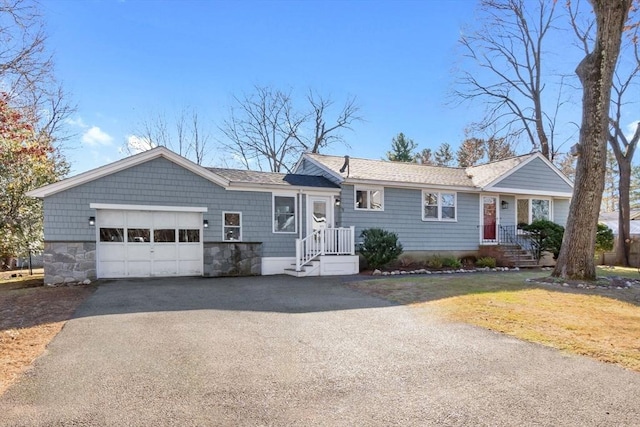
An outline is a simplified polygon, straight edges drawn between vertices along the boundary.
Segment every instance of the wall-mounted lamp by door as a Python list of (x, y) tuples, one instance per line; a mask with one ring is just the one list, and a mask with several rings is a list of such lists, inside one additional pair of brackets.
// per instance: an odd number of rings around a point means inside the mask
[(206, 219), (204, 220), (203, 221), (203, 226), (204, 228), (208, 228), (209, 224), (208, 220)]
[(501, 200), (501, 208), (504, 209), (508, 209), (509, 204), (508, 203), (508, 202), (503, 200), (502, 202)]
[(95, 224), (95, 218), (94, 216), (90, 216), (88, 222), (90, 226), (94, 226)]

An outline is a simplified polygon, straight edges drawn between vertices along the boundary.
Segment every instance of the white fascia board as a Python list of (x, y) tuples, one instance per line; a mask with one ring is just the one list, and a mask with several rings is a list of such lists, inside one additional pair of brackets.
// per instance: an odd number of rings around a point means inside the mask
[(220, 176), (163, 147), (157, 147), (152, 149), (77, 175), (39, 188), (26, 193), (27, 196), (41, 198), (49, 196), (86, 183), (118, 172), (146, 162), (161, 157), (181, 166), (197, 175), (202, 177), (223, 187), (228, 186), (229, 182)]
[(352, 179), (348, 179), (343, 182), (343, 185), (366, 186), (392, 188), (401, 188), (421, 190), (426, 189), (434, 189), (455, 191), (472, 193), (481, 191), (478, 187), (473, 187), (431, 184), (427, 183), (422, 184), (416, 183), (409, 183), (392, 181), (374, 180)]
[(485, 188), (484, 191), (488, 192), (504, 194), (521, 195), (531, 195), (561, 198), (570, 198), (574, 195), (572, 193), (535, 190), (517, 189), (509, 188), (494, 187), (490, 188)]
[(297, 193), (299, 190), (306, 194), (312, 194), (335, 195), (340, 193), (341, 189), (339, 188), (325, 188), (301, 186), (279, 185), (251, 184), (244, 183), (236, 185), (232, 184), (228, 186), (227, 190), (232, 191), (242, 191), (265, 192), (290, 192)]
[(209, 212), (207, 207), (174, 206), (143, 205), (112, 204), (100, 203), (90, 203), (90, 209), (113, 210), (125, 210), (148, 211), (180, 212)]

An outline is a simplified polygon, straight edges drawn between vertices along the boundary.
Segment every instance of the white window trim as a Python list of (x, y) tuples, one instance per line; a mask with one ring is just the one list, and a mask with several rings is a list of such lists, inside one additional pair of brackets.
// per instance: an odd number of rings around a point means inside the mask
[[(272, 234), (296, 234), (298, 231), (299, 207), (297, 193), (272, 193), (272, 210), (271, 208), (272, 218), (271, 222), (272, 226)], [(275, 228), (275, 197), (288, 197), (294, 199), (294, 231), (277, 231)]]
[[(379, 212), (384, 211), (384, 203), (385, 205), (384, 196), (384, 187), (366, 186), (354, 186), (354, 210), (362, 211)], [(370, 201), (371, 199), (370, 193), (372, 192), (379, 191), (381, 195), (381, 209), (361, 208), (357, 207), (357, 191), (366, 191), (369, 193), (367, 201)]]
[(548, 220), (552, 222), (554, 218), (553, 207), (553, 199), (548, 197), (540, 197), (536, 196), (532, 197), (516, 197), (515, 221), (517, 225), (518, 214), (518, 210), (517, 204), (518, 200), (529, 200), (528, 207), (528, 224), (531, 224), (532, 220), (532, 200), (545, 200), (549, 202), (549, 216)]
[[(422, 221), (429, 222), (457, 222), (458, 214), (457, 192), (453, 191), (440, 190), (430, 189), (423, 189), (421, 193), (421, 213)], [(426, 218), (425, 216), (424, 207), (425, 193), (430, 194), (437, 194), (438, 203), (437, 208), (438, 214), (438, 218)], [(442, 218), (442, 194), (453, 194), (454, 199), (455, 218)]]
[[(243, 242), (243, 231), (242, 212), (236, 211), (222, 211), (222, 241), (227, 242)], [(225, 238), (226, 234), (225, 233), (225, 228), (228, 227), (239, 228), (239, 240), (229, 240)], [(225, 225), (225, 218), (226, 214), (239, 214), (239, 226), (229, 226)]]

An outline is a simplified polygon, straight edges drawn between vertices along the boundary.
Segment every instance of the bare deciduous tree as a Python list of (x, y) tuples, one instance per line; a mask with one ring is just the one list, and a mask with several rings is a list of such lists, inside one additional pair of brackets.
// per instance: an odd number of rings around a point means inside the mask
[(416, 162), (420, 164), (427, 165), (435, 165), (436, 163), (434, 153), (433, 155), (432, 149), (428, 148), (425, 148), (416, 154)]
[(516, 154), (512, 147), (509, 143), (506, 138), (502, 138), (494, 136), (490, 136), (485, 142), (485, 150), (487, 158), (489, 162), (500, 160), (515, 156)]
[(312, 153), (319, 153), (321, 149), (337, 142), (346, 143), (343, 137), (339, 132), (344, 129), (351, 130), (352, 123), (363, 120), (359, 113), (360, 107), (357, 105), (355, 97), (348, 98), (344, 105), (337, 114), (336, 119), (327, 125), (327, 114), (329, 114), (329, 109), (334, 105), (334, 101), (310, 90), (307, 99), (311, 106), (311, 111), (310, 115), (314, 131), (312, 144), (310, 144), (303, 139), (300, 140), (305, 150)]
[[(628, 266), (630, 262), (630, 193), (633, 158), (640, 138), (640, 122), (636, 125), (635, 130), (629, 138), (623, 127), (623, 111), (631, 111), (630, 106), (634, 104), (638, 93), (631, 90), (638, 86), (637, 78), (640, 73), (640, 58), (638, 44), (638, 9), (631, 11), (630, 20), (636, 24), (627, 26), (627, 36), (623, 41), (613, 80), (609, 118), (609, 128), (608, 141), (616, 161), (608, 163), (607, 168), (614, 168), (617, 162), (617, 180), (612, 189), (611, 183), (607, 181), (608, 193), (608, 198), (617, 202), (615, 207), (618, 211), (618, 237), (615, 248), (617, 265)], [(589, 15), (582, 13), (581, 2), (577, 0), (566, 4), (573, 30), (585, 55), (589, 55), (589, 47), (593, 42), (594, 22)], [(617, 189), (617, 198), (610, 194)], [(614, 175), (614, 171), (609, 171), (608, 175)]]
[(454, 159), (454, 155), (451, 148), (450, 144), (446, 143), (442, 143), (434, 155), (436, 165), (441, 166), (450, 166)]
[(255, 86), (253, 93), (234, 98), (234, 104), (230, 112), (230, 116), (220, 128), (227, 140), (221, 142), (222, 147), (247, 169), (265, 169), (275, 172), (287, 172), (302, 151), (317, 153), (322, 149), (337, 142), (345, 142), (340, 130), (350, 130), (353, 123), (361, 120), (355, 98), (349, 98), (332, 121), (327, 119), (334, 104), (332, 100), (310, 91), (307, 98), (310, 108), (297, 108), (294, 104), (291, 91), (287, 92), (267, 86)]
[[(476, 31), (461, 38), (460, 42), (464, 49), (466, 58), (479, 69), (467, 70), (463, 72), (455, 95), (460, 99), (469, 101), (480, 100), (486, 105), (486, 116), (478, 126), (482, 129), (496, 127), (500, 133), (515, 136), (525, 135), (534, 149), (540, 149), (545, 157), (552, 159), (555, 152), (553, 137), (558, 107), (563, 102), (559, 99), (545, 99), (546, 68), (543, 64), (546, 37), (556, 18), (556, 1), (538, 0), (534, 3), (521, 0), (481, 0), (484, 17), (484, 26)], [(550, 109), (550, 103), (556, 103)]]
[(235, 105), (231, 110), (229, 119), (225, 121), (220, 129), (228, 140), (223, 143), (223, 147), (238, 159), (248, 169), (254, 169), (265, 170), (263, 162), (267, 162), (267, 170), (274, 172), (288, 171), (288, 167), (302, 150), (298, 137), (300, 127), (308, 118), (308, 114), (300, 113), (295, 111), (290, 93), (267, 87), (256, 86), (252, 94), (245, 94), (242, 98), (234, 97)]
[(1, 90), (12, 107), (20, 111), (32, 124), (41, 138), (45, 138), (56, 144), (57, 155), (62, 159), (59, 147), (69, 136), (64, 133), (64, 124), (66, 119), (75, 112), (76, 107), (68, 103), (68, 96), (59, 83), (55, 81), (53, 59), (46, 47), (47, 38), (43, 19), (36, 2), (25, 0), (0, 0), (0, 72)]
[(583, 89), (582, 106), (582, 117), (579, 144), (579, 155), (576, 167), (576, 179), (562, 246), (553, 275), (561, 278), (594, 280), (596, 276), (594, 255), (599, 210), (603, 192), (606, 163), (606, 148), (609, 135), (609, 113), (613, 78), (620, 50), (624, 26), (633, 0), (591, 0), (595, 17), (595, 37), (593, 45), (577, 67), (576, 72), (582, 84)]
[(189, 159), (200, 165), (206, 160), (206, 156), (211, 150), (211, 133), (201, 122), (197, 111), (184, 107), (178, 113), (173, 121), (168, 120), (165, 113), (158, 113), (143, 120), (123, 147), (124, 151), (130, 154), (151, 149), (158, 146), (164, 146)]
[(467, 167), (476, 165), (485, 157), (485, 141), (479, 138), (471, 137), (465, 139), (459, 148), (456, 155), (459, 168), (460, 167)]

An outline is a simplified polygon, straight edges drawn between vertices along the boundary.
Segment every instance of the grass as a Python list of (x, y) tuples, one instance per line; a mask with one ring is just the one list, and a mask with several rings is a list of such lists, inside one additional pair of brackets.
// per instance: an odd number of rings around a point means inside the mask
[[(636, 287), (629, 289), (580, 289), (573, 287), (563, 287), (557, 284), (536, 284), (524, 280), (545, 277), (546, 272), (530, 272), (477, 274), (462, 274), (368, 281), (352, 284), (358, 289), (398, 303), (430, 307), (446, 319), (467, 323), (503, 333), (528, 341), (538, 343), (576, 354), (588, 356), (604, 362), (612, 363), (640, 372), (640, 289)], [(599, 276), (624, 276), (635, 279), (640, 279), (637, 269), (622, 270), (618, 268), (612, 269), (599, 269)]]

